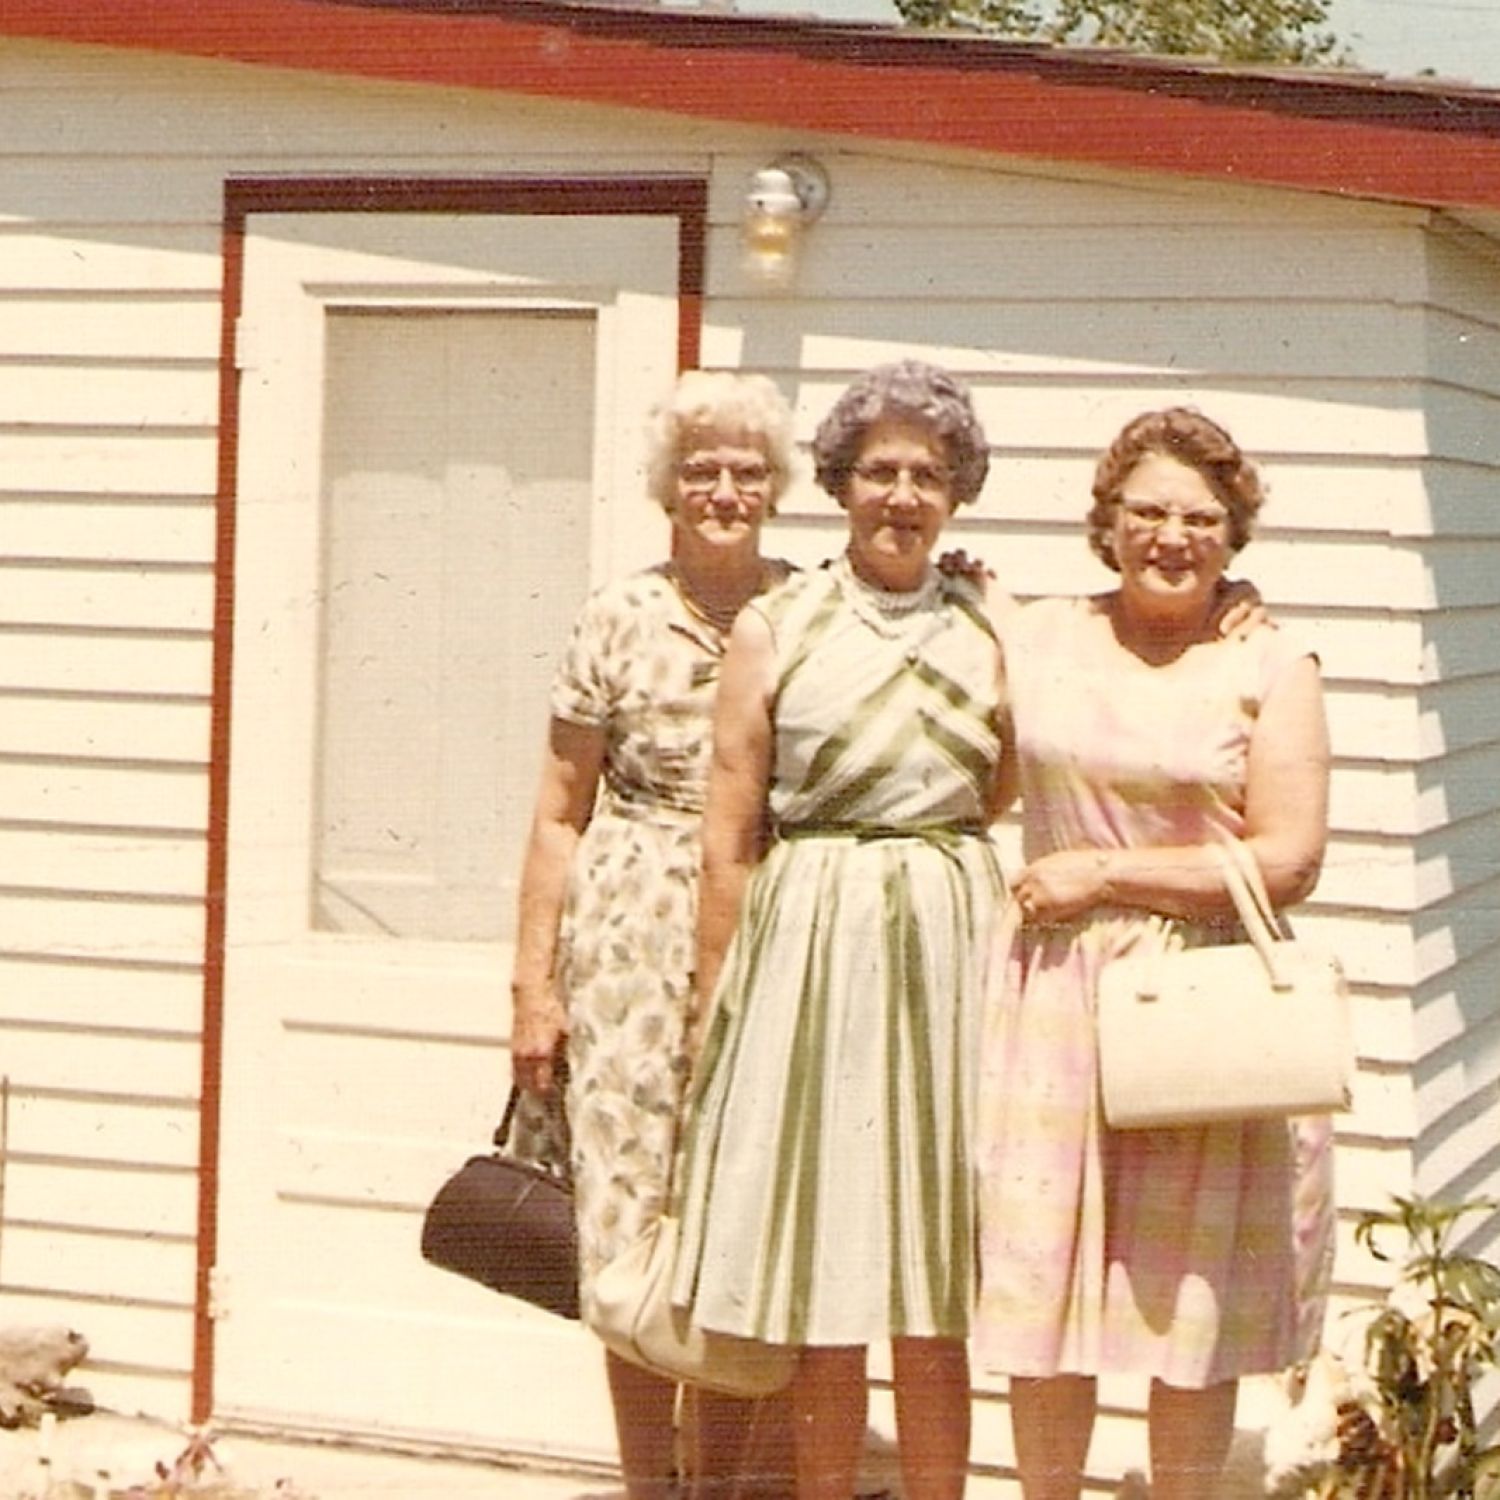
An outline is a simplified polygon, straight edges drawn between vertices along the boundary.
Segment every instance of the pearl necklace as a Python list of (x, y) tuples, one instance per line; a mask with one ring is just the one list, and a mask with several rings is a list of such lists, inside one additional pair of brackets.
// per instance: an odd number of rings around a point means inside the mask
[(913, 618), (926, 612), (939, 596), (942, 585), (941, 575), (930, 566), (921, 584), (915, 590), (895, 591), (880, 589), (862, 579), (845, 553), (833, 565), (834, 572), (856, 613), (879, 634), (893, 638), (903, 633)]

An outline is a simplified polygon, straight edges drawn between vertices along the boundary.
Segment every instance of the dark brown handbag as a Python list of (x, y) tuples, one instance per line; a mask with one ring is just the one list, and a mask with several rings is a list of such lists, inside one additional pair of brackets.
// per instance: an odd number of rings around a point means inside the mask
[(579, 1319), (577, 1234), (571, 1188), (565, 1176), (543, 1164), (522, 1160), (508, 1153), (508, 1142), (521, 1091), (513, 1088), (494, 1140), (495, 1152), (471, 1158), (441, 1187), (425, 1214), (421, 1242), (422, 1255), (432, 1264), (566, 1318)]

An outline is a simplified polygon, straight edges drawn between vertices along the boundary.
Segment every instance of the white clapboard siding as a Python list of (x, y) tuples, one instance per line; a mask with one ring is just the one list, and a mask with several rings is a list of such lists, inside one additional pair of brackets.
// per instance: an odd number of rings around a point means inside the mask
[(220, 284), (220, 236), (216, 226), (206, 223), (185, 227), (162, 225), (134, 235), (58, 231), (50, 233), (27, 227), (0, 226), (0, 292), (76, 293), (80, 291), (170, 293), (216, 291)]
[[(13, 1088), (119, 1096), (137, 1095), (170, 1100), (191, 1100), (199, 1097), (201, 1080), (201, 1051), (197, 1035), (151, 1030), (138, 1018), (133, 1025), (117, 1027), (6, 1022), (0, 1030), (4, 1045), (5, 1071)], [(13, 1193), (17, 1187), (13, 1179), (7, 1186), (7, 1211), (22, 1217), (46, 1217), (37, 1213), (23, 1214)]]
[(95, 1369), (117, 1369), (134, 1374), (151, 1368), (163, 1375), (170, 1374), (180, 1380), (191, 1371), (192, 1335), (192, 1308), (161, 1303), (119, 1302), (100, 1296), (85, 1297), (31, 1288), (8, 1289), (0, 1295), (0, 1316), (7, 1324), (58, 1323), (76, 1328), (90, 1341), (90, 1357), (77, 1371), (76, 1383), (95, 1390)]
[(1462, 610), (1445, 610), (1438, 614), (1430, 614), (1422, 620), (1424, 680), (1453, 679), (1491, 674), (1494, 670), (1492, 653), (1485, 648), (1492, 645), (1500, 626), (1500, 609), (1480, 607)]
[(7, 559), (52, 560), (73, 559), (99, 562), (211, 565), (214, 557), (215, 517), (212, 504), (206, 500), (148, 497), (138, 502), (103, 503), (90, 499), (79, 500), (29, 496), (12, 500), (0, 497), (0, 544)]
[(198, 1159), (198, 1119), (193, 1099), (161, 1101), (58, 1092), (47, 1093), (12, 1088), (9, 1095), (8, 1138), (9, 1150), (19, 1155), (77, 1158), (139, 1166), (150, 1165), (181, 1169), (196, 1167)]
[[(214, 493), (217, 440), (212, 432), (159, 430), (121, 433), (91, 427), (71, 432), (62, 427), (23, 430), (0, 425), (0, 470), (10, 491), (104, 495), (165, 495), (198, 498)], [(0, 244), (0, 266), (3, 262), (3, 248)]]
[[(1493, 1002), (1500, 987), (1500, 755), (1500, 663), (1494, 643), (1500, 612), (1495, 484), (1497, 468), (1494, 415), (1500, 392), (1500, 320), (1496, 320), (1495, 289), (1500, 270), (1490, 248), (1476, 254), (1464, 237), (1431, 236), (1425, 260), (1430, 299), (1429, 361), (1434, 390), (1428, 404), (1428, 439), (1435, 459), (1430, 539), (1419, 549), (1432, 586), (1427, 623), (1435, 683), (1420, 693), (1423, 755), (1422, 909), (1414, 923), (1422, 982), (1413, 995), (1418, 1058), (1413, 1069), (1419, 1125), (1415, 1187), (1430, 1195), (1454, 1198), (1494, 1192), (1500, 1179), (1500, 1033)], [(1500, 1259), (1500, 1219), (1468, 1225), (1468, 1249)]]
[[(1236, 563), (1236, 574), (1253, 578), (1272, 607), (1284, 604), (1301, 609), (1361, 609), (1369, 606), (1373, 591), (1390, 610), (1416, 610), (1426, 607), (1430, 596), (1429, 582), (1418, 567), (1403, 568), (1388, 545), (1373, 537), (1348, 540), (1285, 533), (1254, 540)], [(982, 537), (978, 549), (985, 557), (1014, 559), (1008, 567), (1002, 562), (1004, 581), (1017, 593), (1025, 595), (1090, 592), (1109, 587), (1110, 576), (1088, 551), (1080, 522), (1052, 527), (1032, 527), (1008, 540), (989, 541), (990, 529), (979, 532), (980, 520), (975, 517), (976, 538)]]
[[(1313, 262), (1306, 257), (1306, 228), (1269, 221), (1260, 225), (1140, 225), (1130, 230), (1130, 254), (1111, 257), (1107, 276), (1111, 297), (1190, 300), (1200, 295), (1286, 302), (1337, 300), (1354, 284), (1385, 284), (1396, 302), (1419, 302), (1425, 289), (1417, 240), (1407, 228), (1382, 229), (1331, 223), (1318, 231), (1327, 254)], [(1097, 228), (992, 225), (936, 227), (904, 223), (893, 204), (891, 229), (854, 227), (825, 219), (805, 243), (799, 284), (806, 289), (857, 287), (863, 298), (911, 302), (915, 294), (942, 298), (1074, 298), (1099, 275), (1101, 234)], [(744, 294), (744, 273), (739, 266), (738, 223), (709, 229), (706, 287), (710, 296)]]
[[(1114, 174), (1105, 169), (1072, 166), (1061, 172), (1054, 163), (1017, 159), (942, 163), (928, 153), (850, 151), (824, 162), (836, 176), (840, 223), (900, 230), (912, 226), (1082, 226), (1101, 229), (1180, 227), (1254, 228), (1268, 223), (1267, 196), (1226, 183)], [(1306, 229), (1408, 226), (1424, 222), (1422, 211), (1395, 204), (1335, 204), (1314, 194), (1277, 195), (1273, 218), (1281, 226)], [(716, 173), (710, 185), (709, 216), (715, 224), (736, 225), (743, 211), (743, 189), (753, 172), (766, 165), (762, 148), (739, 153), (727, 150), (716, 155)]]
[[(1429, 298), (1435, 313), (1468, 320), (1479, 337), (1494, 347), (1500, 340), (1500, 326), (1495, 317), (1491, 283), (1496, 267), (1494, 241), (1440, 222), (1429, 241), (1425, 262)], [(1438, 325), (1432, 360), (1434, 371), (1445, 373), (1456, 368), (1454, 340), (1442, 336), (1450, 325), (1446, 322)], [(1492, 391), (1500, 390), (1500, 380), (1479, 376), (1467, 382), (1475, 388)]]
[(167, 294), (147, 298), (138, 294), (105, 298), (98, 295), (41, 296), (22, 292), (0, 295), (0, 359), (95, 360), (200, 360), (216, 358), (223, 318), (217, 291), (203, 290), (195, 295)]
[[(1500, 1174), (1500, 1165), (1494, 1160), (1493, 1117), (1497, 1067), (1494, 1057), (1497, 1043), (1490, 1017), (1470, 1018), (1476, 1034), (1451, 1043), (1443, 1050), (1422, 1059), (1416, 1101), (1422, 1131), (1414, 1187), (1430, 1196), (1452, 1197), (1493, 1193), (1492, 1183)], [(1488, 977), (1492, 983), (1496, 976), (1491, 963)]]
[[(1369, 379), (1377, 369), (1382, 379), (1421, 379), (1426, 367), (1426, 323), (1423, 310), (1414, 306), (1370, 307), (1352, 298), (1300, 302), (1295, 329), (1269, 320), (1246, 324), (1242, 304), (1207, 296), (1190, 300), (1108, 300), (1108, 288), (1098, 297), (1040, 301), (1012, 297), (1003, 283), (992, 296), (939, 301), (923, 311), (925, 356), (974, 379), (1014, 377), (1120, 379), (1266, 378)], [(718, 298), (704, 332), (704, 361), (725, 366), (746, 363), (745, 344), (794, 351), (801, 370), (847, 371), (904, 358), (912, 347), (900, 311), (854, 300), (824, 302), (816, 329), (800, 327), (798, 304)]]
[[(1322, 882), (1297, 924), (1347, 957), (1362, 1059), (1352, 1113), (1341, 1118), (1338, 1279), (1352, 1297), (1390, 1274), (1352, 1244), (1357, 1213), (1412, 1185), (1475, 1190), (1500, 1178), (1493, 1113), (1499, 1047), (1486, 1017), (1500, 979), (1493, 915), (1500, 758), (1497, 700), (1500, 268), (1412, 209), (1202, 183), (825, 143), (835, 200), (810, 235), (795, 287), (769, 296), (746, 280), (736, 243), (744, 188), (775, 134), (561, 102), (364, 83), (95, 49), (7, 43), (7, 125), (0, 152), (0, 691), (0, 1064), (11, 1093), (6, 1255), (38, 1284), (19, 1296), (0, 1290), (0, 1314), (76, 1321), (95, 1343), (87, 1383), (117, 1407), (180, 1411), (190, 1364), (209, 693), (223, 182), (226, 175), (685, 172), (709, 178), (705, 363), (767, 369), (795, 401), (804, 445), (848, 376), (874, 362), (914, 352), (953, 366), (971, 381), (997, 453), (985, 496), (953, 530), (1021, 595), (1108, 587), (1080, 527), (1096, 452), (1142, 407), (1187, 400), (1221, 418), (1264, 465), (1272, 489), (1260, 536), (1235, 566), (1323, 657), (1336, 759), (1332, 839)], [(391, 1138), (390, 1182), (371, 1186), (412, 1208), (435, 1164), (420, 1153), (428, 1076), (464, 1098), (469, 1139), (487, 1136), (503, 1066), (503, 993), (494, 1016), (460, 1018), (446, 1036), (378, 1008), (341, 1088), (362, 1091)], [(843, 546), (843, 517), (802, 475), (768, 538), (772, 549), (810, 564)], [(1089, 1493), (1110, 1494), (1118, 1468), (1140, 1459), (1139, 1391), (1108, 1391)], [(988, 1395), (977, 1404), (974, 1495), (1013, 1497), (1006, 1404)], [(347, 1145), (314, 1110), (283, 1139), (308, 1191)], [(290, 1039), (290, 1066), (315, 1078), (333, 1043), (311, 1030)]]
[(0, 739), (6, 754), (17, 755), (158, 762), (200, 766), (209, 759), (209, 712), (207, 702), (140, 698), (76, 697), (50, 697), (42, 693), (20, 694), (0, 690)]
[[(1396, 841), (1380, 836), (1354, 836), (1337, 824), (1326, 849), (1320, 876), (1310, 906), (1406, 913), (1412, 904), (1414, 862), (1410, 852)], [(1341, 767), (1341, 774), (1347, 774), (1347, 768)]]
[[(1200, 407), (1232, 430), (1249, 453), (1380, 455), (1423, 452), (1425, 429), (1420, 408), (1420, 387), (1415, 383), (1379, 381), (1380, 400), (1372, 400), (1371, 384), (1308, 379), (1304, 393), (1293, 380), (1233, 381), (1215, 375), (1186, 377), (1165, 370), (1154, 382), (1136, 376), (1085, 382), (1060, 379), (970, 379), (975, 405), (990, 443), (1003, 451), (1054, 451), (1075, 447), (1092, 460), (1127, 422), (1143, 410), (1180, 403)], [(809, 429), (832, 404), (847, 381), (838, 376), (803, 378), (800, 405)], [(1071, 490), (1081, 503), (1088, 490), (1085, 484)]]
[(185, 628), (154, 631), (111, 627), (67, 627), (50, 630), (0, 622), (0, 688), (89, 693), (117, 693), (123, 683), (140, 693), (203, 698), (210, 691), (212, 679), (212, 642), (206, 628)]
[[(119, 1035), (134, 1031), (183, 1038), (196, 1035), (202, 1019), (202, 978), (197, 972), (169, 972), (154, 968), (46, 961), (31, 957), (0, 955), (0, 1026), (22, 1023), (79, 1029), (96, 1027)], [(164, 1097), (156, 1074), (129, 1068), (104, 1089), (111, 1096), (137, 1095), (158, 1100)], [(197, 1098), (196, 1084), (183, 1091), (179, 1074), (175, 1099)], [(0, 1073), (21, 1077), (7, 1056)], [(53, 1076), (65, 1060), (48, 1057), (48, 1072)], [(71, 1087), (65, 1074), (56, 1080), (57, 1088)]]
[(1453, 964), (1430, 975), (1414, 993), (1414, 1030), (1419, 1058), (1462, 1041), (1465, 1031), (1479, 1019), (1487, 1018), (1493, 1006), (1493, 996), (1500, 991), (1500, 948), (1481, 949), (1461, 963)]
[(9, 1227), (5, 1238), (3, 1264), (7, 1285), (43, 1289), (53, 1294), (87, 1296), (106, 1284), (118, 1298), (148, 1303), (159, 1297), (162, 1286), (188, 1284), (194, 1275), (196, 1250), (192, 1236), (139, 1236), (42, 1229), (20, 1224)]
[(95, 565), (80, 564), (54, 567), (29, 566), (0, 561), (0, 624), (30, 625), (53, 624), (70, 628), (206, 630), (211, 627), (212, 577), (208, 568), (195, 566)]
[[(197, 1189), (195, 1172), (185, 1168), (132, 1169), (123, 1172), (111, 1163), (67, 1162), (17, 1156), (10, 1160), (7, 1171), (6, 1210), (9, 1219), (46, 1224), (138, 1234), (190, 1235), (195, 1234)], [(178, 1286), (169, 1297), (191, 1302), (190, 1288)]]
[[(188, 900), (201, 900), (206, 854), (202, 838), (137, 830), (129, 832), (85, 831), (56, 828), (0, 828), (0, 871), (8, 872), (11, 883), (35, 889), (114, 895), (172, 896)], [(4, 999), (0, 996), (0, 1013), (4, 1012)]]
[(200, 965), (203, 954), (205, 911), (202, 899), (75, 896), (14, 892), (0, 885), (0, 952), (97, 961), (122, 960), (184, 966)]
[(219, 387), (217, 363), (112, 362), (107, 363), (0, 360), (0, 410), (7, 425), (55, 423), (64, 412), (70, 426), (85, 424), (146, 429), (157, 427), (209, 427), (216, 423)]
[(199, 832), (207, 827), (207, 776), (204, 770), (182, 767), (123, 767), (62, 762), (7, 761), (0, 753), (0, 822), (73, 824), (102, 828), (117, 827)]

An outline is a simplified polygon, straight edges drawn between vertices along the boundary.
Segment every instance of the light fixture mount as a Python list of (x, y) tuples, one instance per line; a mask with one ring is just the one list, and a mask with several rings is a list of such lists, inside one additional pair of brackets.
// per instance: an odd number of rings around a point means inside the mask
[(804, 153), (787, 153), (753, 174), (746, 196), (742, 234), (748, 271), (769, 285), (787, 285), (792, 278), (803, 232), (823, 214), (831, 195), (828, 174), (819, 162)]

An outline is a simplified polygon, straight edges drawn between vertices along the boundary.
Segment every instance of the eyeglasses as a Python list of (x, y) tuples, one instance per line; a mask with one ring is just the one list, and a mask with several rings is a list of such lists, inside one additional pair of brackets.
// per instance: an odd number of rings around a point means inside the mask
[(711, 494), (717, 487), (722, 476), (727, 474), (733, 488), (739, 493), (758, 493), (769, 488), (772, 473), (766, 464), (753, 462), (731, 463), (718, 463), (705, 460), (685, 463), (679, 467), (677, 475), (680, 486), (686, 493), (698, 495)]
[(1127, 524), (1136, 530), (1154, 532), (1160, 531), (1172, 518), (1179, 521), (1185, 533), (1191, 536), (1204, 538), (1221, 532), (1228, 527), (1229, 517), (1227, 510), (1206, 508), (1179, 510), (1152, 502), (1121, 499), (1120, 508)]
[(877, 461), (853, 465), (852, 473), (864, 484), (877, 494), (884, 495), (894, 492), (905, 474), (917, 496), (925, 500), (945, 498), (949, 492), (951, 472), (944, 466), (920, 463), (905, 465)]

